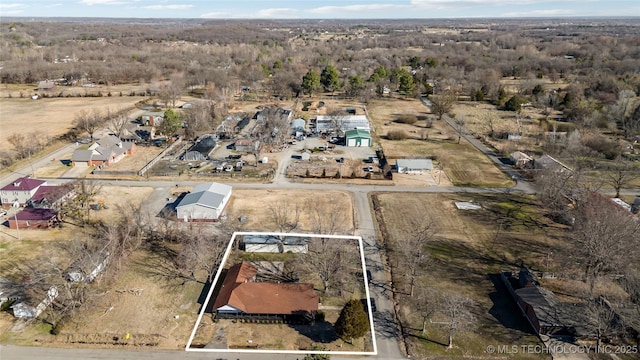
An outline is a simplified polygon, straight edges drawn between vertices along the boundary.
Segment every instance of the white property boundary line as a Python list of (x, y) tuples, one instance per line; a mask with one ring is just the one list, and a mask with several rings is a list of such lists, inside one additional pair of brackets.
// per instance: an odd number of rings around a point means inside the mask
[[(297, 233), (262, 232), (234, 232), (225, 253), (197, 319), (184, 351), (219, 353), (264, 353), (287, 354), (301, 354), (299, 355), (314, 354), (343, 355), (377, 355), (377, 343), (376, 339), (370, 300), (369, 281), (366, 271), (366, 267), (362, 237), (358, 236), (336, 235), (309, 234)], [(364, 279), (366, 298), (368, 306), (369, 323), (372, 340), (373, 352), (322, 351), (281, 350), (258, 350), (236, 349), (218, 349), (190, 348), (193, 340), (220, 276), (238, 235), (262, 235), (285, 236), (292, 236), (316, 238), (339, 239), (357, 240), (359, 245), (362, 270)]]

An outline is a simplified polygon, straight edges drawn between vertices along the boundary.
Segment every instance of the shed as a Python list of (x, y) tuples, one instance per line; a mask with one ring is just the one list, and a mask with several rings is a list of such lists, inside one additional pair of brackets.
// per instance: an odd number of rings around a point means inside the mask
[(305, 151), (303, 152), (302, 153), (300, 159), (304, 161), (309, 161), (311, 156), (309, 152)]
[(398, 173), (415, 174), (420, 174), (427, 170), (429, 171), (433, 169), (433, 163), (431, 159), (396, 159), (396, 169)]
[(242, 241), (242, 245), (246, 252), (276, 253), (280, 253), (280, 240), (278, 237), (266, 235), (245, 235)]
[(304, 237), (292, 236), (286, 236), (282, 242), (282, 253), (308, 253), (308, 248), (309, 238)]
[(510, 159), (515, 166), (519, 168), (527, 168), (532, 167), (534, 161), (533, 158), (523, 152), (517, 151), (512, 153), (511, 152)]
[(187, 222), (210, 221), (217, 221), (222, 213), (231, 196), (232, 191), (232, 187), (221, 183), (206, 183), (195, 186), (193, 191), (185, 196), (176, 207), (177, 217)]
[(367, 147), (371, 145), (371, 136), (368, 130), (358, 129), (348, 130), (345, 133), (345, 142), (347, 146), (362, 146)]

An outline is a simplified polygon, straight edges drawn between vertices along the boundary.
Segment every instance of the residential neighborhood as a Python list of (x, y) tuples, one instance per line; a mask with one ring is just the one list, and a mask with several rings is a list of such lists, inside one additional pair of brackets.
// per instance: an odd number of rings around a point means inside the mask
[[(150, 18), (22, 19), (19, 15), (1, 23), (0, 137), (8, 146), (0, 150), (0, 358), (61, 358), (370, 359), (545, 359), (636, 360), (640, 344), (640, 85), (634, 70), (638, 23), (633, 19), (570, 18), (395, 20), (314, 19), (250, 20), (179, 17), (191, 5), (130, 5)], [(153, 13), (170, 10), (178, 17), (156, 21)], [(367, 6), (336, 6), (348, 13)], [(329, 6), (312, 10), (318, 14), (336, 10)]]

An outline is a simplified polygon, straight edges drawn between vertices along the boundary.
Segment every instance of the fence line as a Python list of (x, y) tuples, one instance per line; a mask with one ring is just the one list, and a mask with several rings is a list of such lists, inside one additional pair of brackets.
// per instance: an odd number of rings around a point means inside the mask
[(140, 176), (142, 176), (152, 167), (160, 160), (169, 152), (175, 148), (178, 144), (182, 142), (182, 137), (179, 137), (177, 140), (170, 145), (157, 156), (148, 163), (136, 173)]

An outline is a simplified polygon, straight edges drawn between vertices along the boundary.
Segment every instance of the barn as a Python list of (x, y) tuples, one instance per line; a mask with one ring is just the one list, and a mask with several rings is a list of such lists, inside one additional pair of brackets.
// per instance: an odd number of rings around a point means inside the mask
[(197, 185), (192, 192), (183, 197), (176, 208), (178, 218), (186, 222), (213, 221), (217, 221), (221, 215), (226, 205), (230, 199), (232, 191), (232, 187), (221, 183), (207, 183)]
[(345, 132), (345, 145), (352, 147), (358, 146), (357, 147), (363, 146), (361, 147), (369, 147), (371, 144), (371, 136), (368, 130), (360, 129), (355, 129), (353, 130), (349, 130)]

